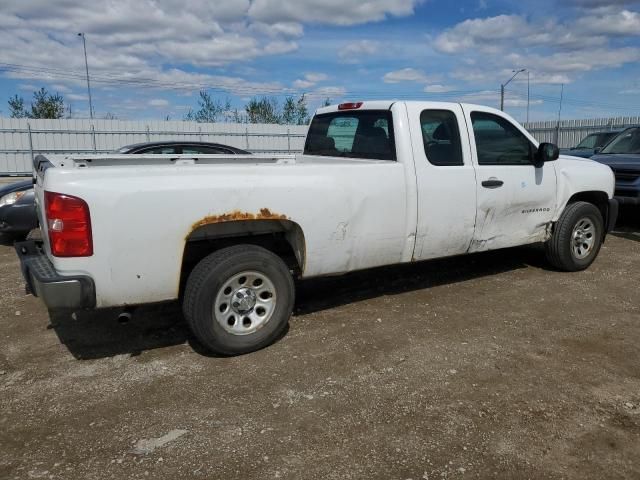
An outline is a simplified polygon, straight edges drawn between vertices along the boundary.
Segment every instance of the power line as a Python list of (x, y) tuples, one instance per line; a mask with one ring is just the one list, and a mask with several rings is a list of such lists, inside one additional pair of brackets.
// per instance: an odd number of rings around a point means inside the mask
[[(308, 91), (296, 88), (264, 85), (230, 85), (224, 82), (202, 81), (187, 82), (183, 81), (170, 81), (144, 77), (131, 78), (127, 74), (105, 72), (97, 74), (92, 72), (91, 82), (106, 85), (121, 85), (144, 88), (154, 88), (163, 90), (178, 91), (210, 90), (227, 94), (232, 93), (239, 96), (250, 95), (268, 95), (278, 97), (305, 94), (310, 95)], [(344, 90), (344, 97), (378, 99), (394, 98), (398, 99), (425, 98), (460, 100), (464, 101), (466, 97), (496, 95), (496, 100), (500, 99), (498, 90), (453, 90), (445, 92), (424, 92), (421, 87), (413, 90), (406, 89), (401, 93), (390, 94), (389, 92), (380, 90)], [(59, 68), (7, 63), (0, 63), (0, 71), (4, 71), (18, 74), (22, 73), (43, 76), (43, 74), (53, 79), (62, 79), (80, 81), (86, 80), (86, 76), (81, 72)], [(640, 108), (632, 105), (622, 105), (588, 99), (572, 98), (564, 97), (563, 104), (581, 107), (597, 107), (607, 109), (627, 111)], [(554, 96), (530, 93), (530, 98), (548, 103), (559, 103), (559, 98)], [(510, 89), (509, 96), (521, 99), (526, 99), (526, 93), (515, 89)], [(313, 96), (324, 95), (319, 93)]]

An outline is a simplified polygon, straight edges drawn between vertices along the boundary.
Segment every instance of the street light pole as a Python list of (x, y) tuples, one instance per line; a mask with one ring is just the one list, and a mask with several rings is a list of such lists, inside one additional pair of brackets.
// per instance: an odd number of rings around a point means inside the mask
[(77, 35), (81, 37), (83, 41), (83, 45), (85, 62), (86, 75), (88, 95), (90, 119), (93, 119), (93, 112), (91, 92), (90, 80), (87, 57), (85, 33), (78, 33)]
[(531, 71), (527, 70), (527, 106), (526, 119), (527, 123), (529, 123), (529, 119), (530, 99), (530, 72)]
[(524, 69), (516, 70), (518, 71), (514, 70), (514, 74), (508, 81), (501, 85), (501, 93), (500, 110), (504, 112), (504, 102), (505, 88), (518, 74), (523, 72), (527, 70), (523, 68)]

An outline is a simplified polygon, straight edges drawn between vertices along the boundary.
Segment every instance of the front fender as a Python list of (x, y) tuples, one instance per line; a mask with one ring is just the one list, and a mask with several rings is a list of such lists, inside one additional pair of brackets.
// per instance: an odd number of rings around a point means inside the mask
[(557, 198), (553, 221), (557, 221), (569, 201), (577, 195), (600, 194), (605, 196), (608, 201), (613, 198), (615, 187), (615, 178), (613, 172), (608, 166), (600, 164), (591, 160), (576, 157), (562, 156), (556, 162)]

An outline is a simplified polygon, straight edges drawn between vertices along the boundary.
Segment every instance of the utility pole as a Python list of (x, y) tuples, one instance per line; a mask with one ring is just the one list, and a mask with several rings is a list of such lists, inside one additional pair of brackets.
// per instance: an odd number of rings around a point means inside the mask
[(87, 57), (86, 44), (85, 34), (81, 32), (81, 33), (76, 34), (81, 37), (83, 41), (83, 45), (85, 62), (86, 75), (88, 95), (90, 119), (93, 119), (93, 112), (91, 92), (90, 83), (90, 79), (88, 65)]
[(531, 71), (527, 70), (527, 107), (526, 118), (526, 122), (529, 123), (529, 119), (530, 99), (530, 72)]
[(561, 88), (560, 99), (558, 115), (557, 125), (556, 134), (556, 142), (555, 140), (556, 145), (558, 144), (559, 140), (560, 129), (561, 113), (563, 97), (563, 92), (564, 84), (561, 84)]
[(513, 70), (514, 74), (508, 81), (503, 84), (501, 84), (501, 91), (500, 110), (504, 112), (504, 104), (505, 88), (518, 74), (523, 72), (527, 70), (523, 68), (524, 69), (517, 70)]

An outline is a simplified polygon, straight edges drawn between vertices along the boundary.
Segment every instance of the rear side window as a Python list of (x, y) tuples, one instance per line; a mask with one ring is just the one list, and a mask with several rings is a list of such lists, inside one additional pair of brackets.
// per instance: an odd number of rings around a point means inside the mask
[(182, 154), (226, 154), (230, 153), (229, 151), (222, 149), (214, 147), (204, 146), (182, 146)]
[(166, 147), (157, 147), (145, 149), (136, 152), (136, 153), (143, 154), (175, 154), (177, 153), (175, 147), (168, 147), (164, 146)]
[(391, 112), (387, 110), (365, 110), (359, 111), (334, 112), (315, 116), (310, 125), (304, 150), (304, 154), (315, 155), (384, 160), (396, 160), (396, 156)]
[(461, 139), (456, 116), (452, 111), (442, 110), (424, 110), (420, 116), (420, 120), (425, 154), (429, 162), (434, 165), (441, 166), (450, 166), (463, 165)]

